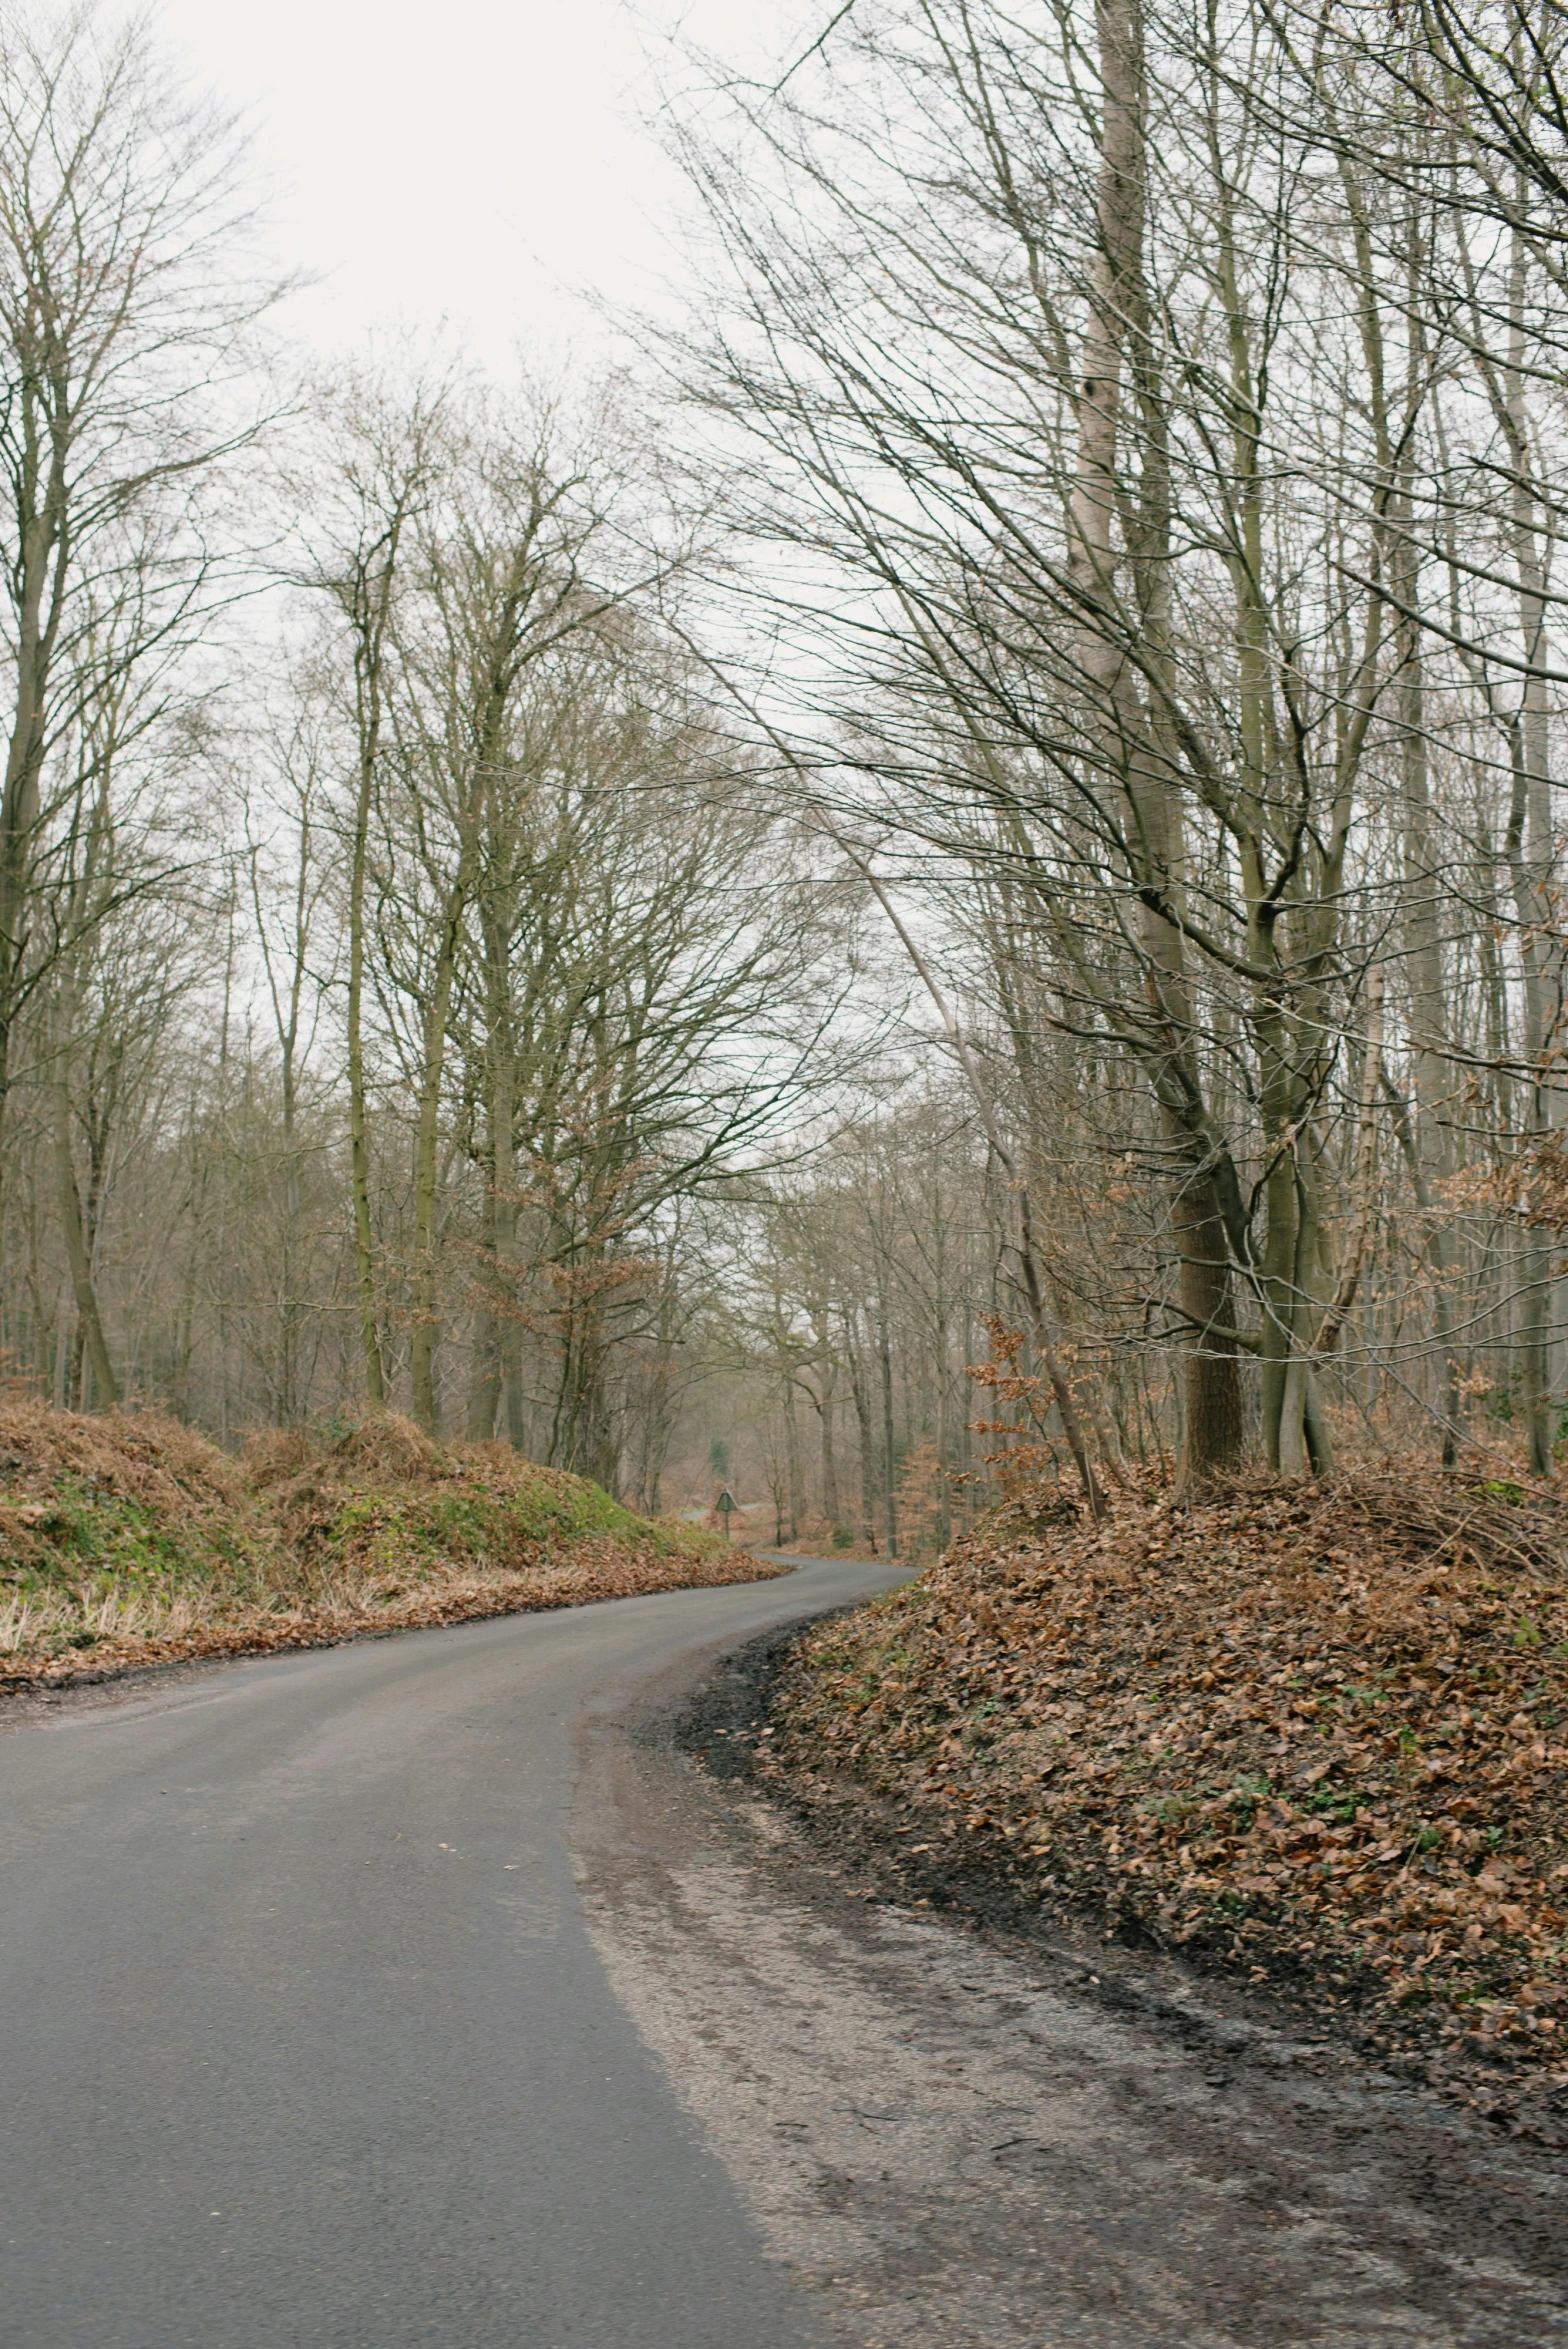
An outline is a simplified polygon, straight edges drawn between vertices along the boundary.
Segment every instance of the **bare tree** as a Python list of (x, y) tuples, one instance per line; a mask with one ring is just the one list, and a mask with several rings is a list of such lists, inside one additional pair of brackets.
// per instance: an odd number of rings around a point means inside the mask
[[(1109, 0), (1085, 10), (1010, 12), (961, 0), (912, 0), (840, 27), (833, 48), (781, 91), (725, 84), (735, 129), (728, 147), (693, 129), (682, 150), (720, 238), (724, 268), (705, 327), (678, 355), (682, 381), (714, 416), (737, 529), (757, 550), (748, 586), (790, 648), (761, 687), (791, 738), (788, 765), (841, 829), (875, 838), (950, 910), (969, 876), (971, 934), (996, 888), (1027, 904), (1033, 1015), (1136, 1068), (1157, 1109), (1158, 1134), (1123, 1133), (1167, 1184), (1168, 1330), (1185, 1347), (1184, 1474), (1196, 1486), (1235, 1462), (1243, 1439), (1241, 1362), (1255, 1357), (1265, 1448), (1283, 1468), (1331, 1464), (1325, 1337), (1342, 1342), (1334, 1201), (1356, 1158), (1361, 1008), (1373, 967), (1393, 957), (1431, 1093), (1434, 963), (1419, 914), (1437, 823), (1417, 759), (1431, 733), (1409, 637), (1394, 624), (1415, 469), (1442, 470), (1436, 391), (1467, 353), (1431, 291), (1431, 227), (1352, 174), (1319, 89), (1265, 15)], [(1545, 942), (1545, 829), (1529, 824), (1524, 855), (1536, 912), (1518, 926), (1524, 986)], [(1417, 835), (1401, 883), (1385, 853), (1399, 815)]]
[(89, 5), (48, 12), (11, 5), (0, 18), (0, 334), (6, 390), (0, 408), (1, 537), (9, 616), (10, 705), (0, 806), (0, 1118), (10, 1089), (15, 1025), (58, 944), (58, 927), (38, 918), (62, 821), (69, 831), (76, 774), (56, 756), (82, 722), (82, 695), (105, 685), (90, 639), (106, 607), (136, 618), (113, 637), (113, 660), (124, 673), (164, 654), (212, 583), (212, 557), (194, 504), (201, 486), (255, 431), (244, 397), (245, 333), (274, 293), (244, 263), (250, 212), (242, 145), (230, 120), (180, 89), (140, 21), (116, 26)]
[(348, 802), (346, 1044), (354, 1246), (366, 1384), (372, 1405), (384, 1405), (389, 1391), (382, 1341), (371, 1189), (371, 1142), (364, 1040), (368, 858), (384, 743), (396, 620), (415, 529), (448, 459), (447, 418), (455, 388), (451, 370), (432, 364), (409, 371), (351, 369), (323, 384), (317, 408), (323, 446), (298, 487), (309, 550), (304, 577), (330, 600), (347, 649), (352, 776)]

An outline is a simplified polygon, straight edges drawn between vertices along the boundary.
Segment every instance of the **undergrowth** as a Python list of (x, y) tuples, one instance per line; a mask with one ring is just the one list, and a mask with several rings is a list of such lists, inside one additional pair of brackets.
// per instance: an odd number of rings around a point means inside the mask
[(681, 1586), (759, 1578), (775, 1572), (703, 1529), (639, 1516), (587, 1480), (525, 1462), (503, 1444), (438, 1446), (400, 1417), (382, 1414), (330, 1439), (293, 1431), (260, 1438), (238, 1463), (176, 1422), (151, 1414), (80, 1417), (24, 1401), (0, 1401), (0, 1679), (13, 1685), (76, 1678), (179, 1655), (231, 1653)]
[(1357, 2011), (1383, 2041), (1540, 2064), (1568, 2087), (1568, 1527), (1553, 1495), (1516, 1484), (1380, 1470), (1319, 1482), (1256, 1481), (1194, 1508), (1160, 1495), (1120, 1499), (1104, 1526), (1089, 1525), (1055, 1489), (1040, 1489), (1001, 1511), (910, 1587), (804, 1636), (776, 1694), (772, 1768), (871, 1789), (941, 1847), (959, 1839), (1024, 1890), (1091, 1900), (1117, 1926), (1265, 1978), (1308, 1981), (1329, 2004)]

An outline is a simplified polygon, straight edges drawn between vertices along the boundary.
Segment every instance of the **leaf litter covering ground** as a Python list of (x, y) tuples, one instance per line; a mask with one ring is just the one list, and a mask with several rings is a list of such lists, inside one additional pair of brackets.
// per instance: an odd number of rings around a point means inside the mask
[(1100, 1528), (1044, 1488), (1007, 1506), (903, 1591), (805, 1634), (777, 1686), (766, 1771), (837, 1787), (857, 1784), (895, 1806), (938, 1855), (958, 1836), (1029, 1892), (1090, 1898), (1115, 1926), (1300, 1989), (1340, 2011), (1375, 2048), (1419, 2051), (1431, 2077), (1504, 2114), (1524, 2079), (1553, 2139), (1568, 2115), (1568, 1520), (1549, 1494), (1510, 1483), (1379, 1472), (1236, 1488), (1205, 1506), (1123, 1498)]
[(751, 1558), (704, 1529), (637, 1516), (585, 1479), (531, 1465), (502, 1444), (436, 1446), (406, 1419), (377, 1416), (330, 1440), (292, 1432), (261, 1438), (239, 1463), (176, 1422), (151, 1414), (88, 1417), (53, 1411), (30, 1401), (0, 1401), (0, 1690), (67, 1685), (154, 1663), (328, 1644), (373, 1631), (419, 1627), (689, 1586), (763, 1579), (782, 1570)]

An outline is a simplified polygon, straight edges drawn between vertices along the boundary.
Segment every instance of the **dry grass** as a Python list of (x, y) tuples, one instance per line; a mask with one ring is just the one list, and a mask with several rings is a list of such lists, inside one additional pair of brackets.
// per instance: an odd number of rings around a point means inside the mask
[(781, 1769), (867, 1785), (942, 1844), (960, 1837), (1027, 1889), (1092, 1898), (1112, 1919), (1263, 1976), (1306, 1978), (1329, 2003), (1356, 2009), (1374, 2039), (1535, 2066), (1568, 2083), (1568, 1525), (1556, 1497), (1518, 1483), (1381, 1470), (1324, 1483), (1255, 1482), (1188, 1510), (1161, 1496), (1121, 1501), (1105, 1527), (1090, 1527), (1057, 1491), (1043, 1489), (1006, 1509), (906, 1591), (806, 1636), (780, 1690), (775, 1718)]
[(182, 1657), (244, 1653), (693, 1585), (762, 1579), (777, 1572), (701, 1529), (638, 1517), (585, 1480), (532, 1466), (501, 1445), (437, 1447), (406, 1419), (380, 1415), (330, 1440), (293, 1432), (259, 1439), (238, 1464), (178, 1423), (153, 1415), (86, 1417), (52, 1412), (29, 1401), (0, 1401), (0, 1687), (57, 1684)]

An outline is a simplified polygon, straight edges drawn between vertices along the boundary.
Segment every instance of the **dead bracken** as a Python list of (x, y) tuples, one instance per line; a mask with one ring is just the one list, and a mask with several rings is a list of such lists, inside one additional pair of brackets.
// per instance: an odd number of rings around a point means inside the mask
[(759, 1579), (780, 1572), (698, 1527), (636, 1515), (586, 1479), (532, 1465), (503, 1444), (437, 1445), (406, 1418), (379, 1414), (329, 1437), (293, 1431), (261, 1437), (241, 1462), (160, 1414), (78, 1416), (23, 1399), (0, 1403), (0, 1690), (60, 1686), (155, 1663), (321, 1645), (375, 1631), (412, 1628), (675, 1588)]
[(1240, 1483), (1200, 1506), (1125, 1496), (1098, 1527), (1045, 1487), (1005, 1507), (906, 1590), (805, 1636), (777, 1688), (771, 1768), (862, 1784), (933, 1836), (989, 1849), (1023, 1889), (1096, 1900), (1111, 1920), (1265, 1977), (1309, 1983), (1382, 2041), (1545, 2070), (1542, 2086), (1568, 2087), (1568, 1523), (1544, 1487), (1386, 1469), (1322, 1481)]

